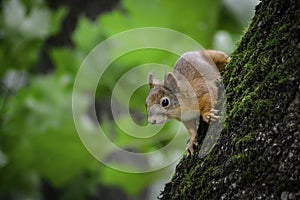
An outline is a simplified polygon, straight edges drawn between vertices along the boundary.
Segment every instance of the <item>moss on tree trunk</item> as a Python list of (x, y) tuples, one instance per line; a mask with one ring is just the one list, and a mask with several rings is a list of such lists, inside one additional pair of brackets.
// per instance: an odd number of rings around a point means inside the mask
[[(186, 200), (201, 199), (300, 199), (300, 131), (299, 127), (300, 93), (300, 0), (263, 0), (256, 8), (256, 13), (247, 31), (241, 40), (236, 50), (232, 55), (232, 61), (227, 67), (224, 76), (224, 82), (226, 87), (227, 103), (227, 115), (225, 126), (217, 143), (208, 155), (202, 159), (196, 156), (189, 158), (184, 157), (176, 167), (176, 171), (170, 183), (166, 184), (159, 198), (167, 200), (174, 199)], [(205, 132), (203, 123), (197, 133), (202, 139)]]

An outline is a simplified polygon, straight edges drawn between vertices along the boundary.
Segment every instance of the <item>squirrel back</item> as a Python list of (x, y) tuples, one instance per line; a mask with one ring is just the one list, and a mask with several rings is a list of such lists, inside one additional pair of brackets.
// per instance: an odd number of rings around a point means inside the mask
[(226, 64), (229, 62), (230, 58), (224, 53), (219, 51), (211, 50), (202, 50), (200, 51), (193, 51), (184, 53), (177, 61), (174, 68), (174, 72), (178, 72), (189, 79), (197, 78), (199, 76), (204, 76), (206, 80), (216, 79), (220, 74), (221, 71), (222, 73), (225, 69)]

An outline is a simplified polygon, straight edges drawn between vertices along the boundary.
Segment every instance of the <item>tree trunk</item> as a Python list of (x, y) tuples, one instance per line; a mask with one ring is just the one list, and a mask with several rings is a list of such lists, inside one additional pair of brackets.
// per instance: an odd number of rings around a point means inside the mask
[[(187, 200), (198, 199), (300, 199), (300, 131), (299, 127), (300, 89), (300, 5), (300, 0), (263, 0), (256, 8), (256, 12), (249, 27), (232, 56), (231, 62), (227, 67), (223, 78), (225, 83), (227, 100), (227, 115), (224, 128), (217, 143), (206, 157), (200, 159), (198, 156), (184, 157), (176, 167), (176, 171), (170, 183), (167, 183), (159, 198), (168, 200), (173, 199)], [(198, 136), (202, 138), (205, 133), (203, 128), (199, 128)]]

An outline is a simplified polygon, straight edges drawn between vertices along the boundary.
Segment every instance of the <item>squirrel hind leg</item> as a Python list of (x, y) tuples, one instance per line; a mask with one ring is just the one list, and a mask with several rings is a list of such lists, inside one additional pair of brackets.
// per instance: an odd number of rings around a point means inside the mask
[(185, 121), (183, 123), (187, 129), (189, 133), (189, 138), (186, 149), (187, 153), (187, 156), (193, 155), (194, 154), (194, 150), (193, 147), (198, 145), (197, 138), (196, 139), (197, 134), (197, 130), (199, 123), (197, 119), (191, 119), (193, 120)]
[(198, 143), (195, 138), (194, 142), (193, 140), (192, 142), (189, 138), (186, 149), (187, 157), (195, 155), (194, 154), (194, 150), (193, 146), (198, 146)]

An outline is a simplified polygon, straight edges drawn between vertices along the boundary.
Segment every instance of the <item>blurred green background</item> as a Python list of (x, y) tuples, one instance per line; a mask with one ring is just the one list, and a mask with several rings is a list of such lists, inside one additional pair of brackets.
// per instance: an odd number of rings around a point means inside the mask
[[(257, 1), (223, 0), (157, 0), (149, 1), (127, 0), (92, 0), (88, 1), (74, 0), (2, 0), (0, 7), (0, 136), (0, 199), (144, 199), (155, 199), (163, 188), (163, 184), (169, 180), (172, 175), (175, 164), (158, 171), (140, 174), (120, 172), (105, 166), (90, 155), (81, 142), (76, 131), (72, 114), (72, 90), (76, 73), (85, 57), (97, 44), (115, 34), (133, 28), (150, 26), (170, 28), (181, 32), (193, 38), (205, 48), (216, 49), (231, 53), (247, 26), (254, 12)], [(115, 84), (122, 75), (136, 65), (152, 62), (173, 65), (177, 57), (169, 54), (141, 50), (127, 55), (114, 62), (105, 73), (97, 90), (95, 105), (99, 124), (105, 128), (107, 134), (113, 142), (125, 149), (133, 149), (144, 152), (158, 149), (172, 139), (172, 125), (166, 125), (163, 131), (154, 141), (150, 139), (145, 141), (141, 145), (137, 145), (137, 141), (125, 135), (118, 127), (112, 119), (109, 106), (112, 92)], [(149, 88), (145, 86), (137, 90), (130, 102), (130, 110), (134, 119), (141, 125), (146, 125), (145, 99)], [(88, 112), (92, 105), (85, 105), (84, 109)], [(104, 152), (109, 155), (114, 153), (108, 150)], [(189, 138), (187, 133), (182, 140)], [(125, 124), (129, 115), (123, 119)]]

